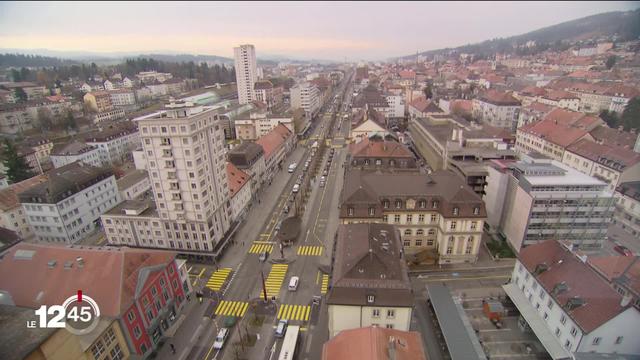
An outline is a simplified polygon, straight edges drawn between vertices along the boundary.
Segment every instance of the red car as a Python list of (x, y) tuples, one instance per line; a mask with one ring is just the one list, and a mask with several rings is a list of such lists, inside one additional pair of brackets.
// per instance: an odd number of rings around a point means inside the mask
[(633, 253), (626, 247), (622, 245), (616, 245), (614, 248), (615, 251), (623, 255), (624, 256), (633, 256)]

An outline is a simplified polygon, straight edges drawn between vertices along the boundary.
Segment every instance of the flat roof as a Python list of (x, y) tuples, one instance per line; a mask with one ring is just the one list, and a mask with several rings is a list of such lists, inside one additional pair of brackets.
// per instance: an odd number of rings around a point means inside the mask
[(117, 180), (118, 189), (122, 191), (123, 190), (128, 188), (138, 183), (148, 177), (148, 172), (145, 170), (136, 170), (128, 174)]
[(521, 315), (527, 322), (529, 326), (547, 351), (550, 356), (555, 360), (571, 358), (570, 354), (565, 350), (545, 324), (544, 320), (539, 316), (537, 312), (514, 283), (510, 283), (502, 286), (506, 293), (519, 310)]
[(564, 171), (565, 173), (561, 175), (545, 175), (523, 174), (523, 175), (531, 185), (606, 185), (604, 182), (588, 175), (582, 173), (572, 168), (554, 160), (549, 164), (529, 164), (521, 162), (517, 163), (517, 166), (523, 169), (532, 170), (539, 169), (542, 171), (547, 169), (552, 170), (558, 169)]
[(473, 333), (471, 326), (463, 321), (463, 317), (467, 317), (461, 312), (465, 311), (455, 304), (448, 288), (443, 283), (434, 283), (426, 285), (429, 298), (433, 307), (450, 355), (452, 360), (462, 360), (477, 359), (486, 360), (486, 357), (477, 338)]

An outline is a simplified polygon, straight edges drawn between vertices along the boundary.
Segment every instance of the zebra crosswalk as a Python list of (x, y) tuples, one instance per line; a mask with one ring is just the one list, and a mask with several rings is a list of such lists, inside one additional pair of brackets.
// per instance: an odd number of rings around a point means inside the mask
[(325, 274), (323, 275), (322, 275), (321, 294), (323, 295), (327, 293), (329, 280), (329, 275)]
[(304, 321), (308, 321), (309, 319), (310, 310), (311, 306), (307, 305), (297, 305), (281, 304), (278, 311), (277, 320), (288, 320), (290, 321), (295, 320)]
[(323, 252), (323, 247), (321, 246), (299, 246), (297, 252), (298, 255), (307, 256), (321, 256)]
[(230, 301), (222, 300), (218, 305), (215, 310), (215, 315), (233, 316), (238, 317), (242, 317), (245, 313), (248, 307), (249, 302), (235, 301)]
[(212, 290), (217, 291), (221, 290), (221, 289), (232, 270), (231, 268), (221, 268), (213, 273), (207, 282), (206, 287)]
[(265, 282), (266, 287), (267, 297), (270, 298), (273, 296), (278, 296), (281, 287), (287, 272), (288, 265), (284, 264), (274, 264)]
[(271, 253), (273, 249), (273, 243), (258, 242), (254, 242), (250, 248), (248, 253), (258, 254), (266, 252)]

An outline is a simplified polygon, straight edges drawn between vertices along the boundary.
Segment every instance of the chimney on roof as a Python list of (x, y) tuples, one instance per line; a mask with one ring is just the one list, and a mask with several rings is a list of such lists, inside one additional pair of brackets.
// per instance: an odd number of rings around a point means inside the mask
[(631, 302), (632, 298), (632, 297), (631, 293), (627, 292), (622, 298), (620, 303), (621, 307), (626, 307)]
[(623, 130), (623, 126), (618, 126), (618, 128), (617, 128), (619, 132), (622, 132)]
[(56, 266), (57, 262), (56, 260), (51, 260), (47, 263), (48, 267), (48, 268), (52, 269)]
[(78, 267), (79, 268), (83, 268), (84, 266), (84, 259), (81, 257), (77, 257), (76, 260)]
[(389, 360), (395, 360), (396, 358), (396, 352), (395, 337), (391, 336), (389, 337), (388, 348), (388, 354)]

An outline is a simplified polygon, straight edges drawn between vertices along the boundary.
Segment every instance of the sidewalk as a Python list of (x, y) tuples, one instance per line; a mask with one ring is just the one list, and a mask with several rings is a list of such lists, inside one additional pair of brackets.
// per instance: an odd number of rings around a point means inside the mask
[[(206, 325), (211, 325), (212, 321), (209, 317), (205, 317), (205, 313), (208, 306), (207, 302), (199, 303), (192, 295), (191, 299), (183, 309), (174, 326), (178, 327), (175, 330), (169, 329), (175, 333), (172, 337), (165, 338), (165, 342), (163, 346), (157, 350), (158, 352), (157, 359), (178, 359), (182, 360), (186, 358), (200, 335), (204, 332)], [(170, 344), (174, 345), (176, 350), (176, 354), (172, 354)]]

